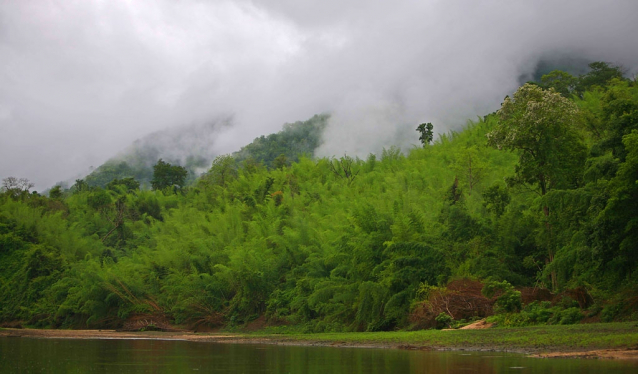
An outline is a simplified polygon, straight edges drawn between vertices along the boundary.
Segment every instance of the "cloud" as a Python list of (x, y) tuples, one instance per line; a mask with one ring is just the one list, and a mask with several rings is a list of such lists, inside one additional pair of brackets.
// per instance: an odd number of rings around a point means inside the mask
[(333, 113), (320, 155), (363, 155), (397, 143), (405, 146), (417, 142), (416, 124), (426, 121), (434, 123), (437, 132), (461, 126), (467, 119), (495, 110), (504, 96), (516, 88), (520, 78), (534, 71), (539, 60), (570, 56), (620, 63), (635, 74), (638, 63), (638, 27), (633, 19), (638, 10), (636, 1), (540, 1), (529, 2), (477, 1), (331, 1), (300, 2), (291, 0), (247, 1), (96, 0), (0, 1), (0, 176), (29, 177), (40, 189), (72, 177), (120, 152), (136, 139), (162, 129), (209, 123), (218, 118), (233, 118), (233, 125), (210, 140), (215, 154), (235, 151), (257, 136), (280, 130), (282, 123), (303, 120), (323, 111)]

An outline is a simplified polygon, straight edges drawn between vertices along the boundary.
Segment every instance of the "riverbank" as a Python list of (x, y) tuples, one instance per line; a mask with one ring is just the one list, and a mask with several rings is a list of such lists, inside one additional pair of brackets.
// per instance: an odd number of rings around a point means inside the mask
[(427, 350), (464, 350), (518, 352), (546, 358), (563, 357), (638, 359), (638, 325), (633, 322), (627, 323), (587, 324), (564, 326), (536, 326), (520, 328), (495, 328), (476, 330), (432, 330), (389, 332), (357, 333), (287, 334), (276, 334), (260, 332), (250, 333), (204, 333), (182, 332), (122, 332), (111, 330), (50, 330), (28, 329), (0, 329), (0, 337), (54, 338), (77, 339), (145, 339), (198, 341), (202, 342), (264, 344), (351, 347)]

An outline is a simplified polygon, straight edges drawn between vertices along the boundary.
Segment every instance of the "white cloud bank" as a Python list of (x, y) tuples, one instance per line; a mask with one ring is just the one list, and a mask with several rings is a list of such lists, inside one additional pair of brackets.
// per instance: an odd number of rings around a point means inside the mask
[(416, 123), (433, 122), (438, 133), (463, 124), (467, 119), (496, 110), (503, 97), (517, 87), (520, 77), (533, 71), (540, 58), (571, 56), (619, 63), (635, 73), (638, 66), (638, 1), (399, 1), (325, 1), (302, 2), (290, 0), (249, 1), (157, 0), (0, 0), (0, 177), (28, 177), (41, 189), (98, 165), (146, 133), (187, 124), (203, 124), (232, 116), (235, 124), (219, 134), (210, 146), (220, 153), (232, 152), (259, 135), (278, 131), (283, 123), (306, 119), (319, 112), (333, 112), (320, 155), (364, 155), (394, 144), (417, 143)]

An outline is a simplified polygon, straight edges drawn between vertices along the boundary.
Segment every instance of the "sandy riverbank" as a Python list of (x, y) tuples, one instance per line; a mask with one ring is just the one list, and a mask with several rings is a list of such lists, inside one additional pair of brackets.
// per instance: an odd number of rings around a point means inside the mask
[[(421, 345), (412, 343), (408, 344), (397, 342), (392, 343), (318, 340), (306, 340), (298, 337), (292, 338), (283, 336), (265, 337), (257, 337), (248, 335), (221, 333), (164, 332), (123, 332), (112, 330), (57, 330), (35, 329), (0, 329), (0, 337), (64, 339), (141, 339), (174, 340), (220, 343), (290, 345), (374, 348), (425, 350), (443, 350), (458, 349), (458, 347), (430, 346), (425, 342)], [(638, 349), (634, 348), (589, 350), (585, 351), (563, 351), (559, 348), (544, 347), (542, 351), (536, 349), (516, 350), (522, 353), (528, 353), (531, 357), (548, 358), (591, 358), (614, 359), (633, 359), (638, 360)], [(480, 347), (475, 350), (490, 350), (496, 351), (503, 350), (498, 347)], [(464, 350), (474, 350), (470, 347)]]

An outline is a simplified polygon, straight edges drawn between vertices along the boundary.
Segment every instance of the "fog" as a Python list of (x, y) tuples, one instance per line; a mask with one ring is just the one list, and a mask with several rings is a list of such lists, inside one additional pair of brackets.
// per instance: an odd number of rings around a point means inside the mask
[(464, 126), (465, 120), (497, 110), (501, 100), (536, 70), (540, 61), (576, 58), (588, 61), (603, 60), (624, 66), (630, 76), (638, 71), (638, 1), (400, 1), (322, 1), (302, 2), (290, 0), (249, 1), (157, 0), (0, 0), (0, 179), (10, 176), (30, 178), (40, 190), (58, 181), (83, 175), (147, 134), (167, 129), (202, 128), (221, 119), (233, 119), (210, 138), (210, 155), (234, 152), (260, 135), (279, 131), (283, 123), (307, 119), (318, 113), (333, 113), (318, 154), (324, 156), (348, 154), (363, 156), (394, 144), (407, 148), (418, 142), (417, 123), (432, 122), (437, 133)]

